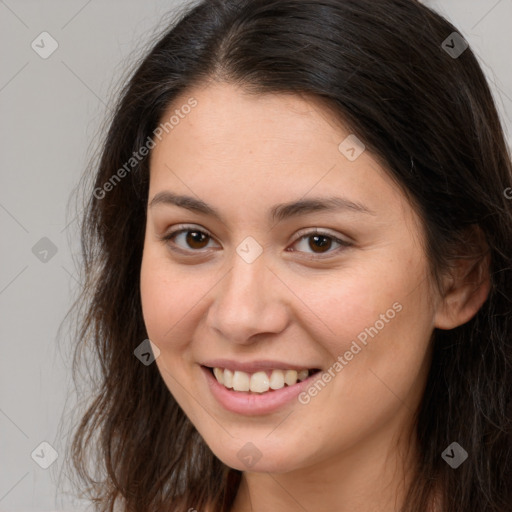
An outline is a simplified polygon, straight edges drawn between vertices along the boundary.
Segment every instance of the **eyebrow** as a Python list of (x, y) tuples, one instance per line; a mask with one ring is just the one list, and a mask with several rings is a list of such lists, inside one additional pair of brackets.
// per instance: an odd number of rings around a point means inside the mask
[[(315, 197), (308, 199), (301, 199), (296, 201), (274, 205), (270, 211), (270, 217), (273, 221), (280, 222), (286, 219), (314, 212), (327, 211), (339, 211), (347, 210), (370, 215), (376, 215), (376, 213), (359, 202), (354, 202), (342, 197)], [(203, 214), (212, 216), (225, 223), (220, 213), (213, 207), (201, 200), (188, 195), (179, 195), (169, 191), (163, 191), (156, 194), (149, 204), (149, 208), (164, 204), (167, 205), (173, 205)]]

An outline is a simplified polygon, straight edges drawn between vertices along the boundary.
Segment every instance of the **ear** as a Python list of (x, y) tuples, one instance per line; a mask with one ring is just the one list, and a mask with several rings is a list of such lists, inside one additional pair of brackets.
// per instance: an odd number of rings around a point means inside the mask
[(490, 254), (481, 229), (477, 228), (472, 230), (469, 243), (465, 246), (467, 251), (468, 246), (472, 248), (473, 255), (468, 255), (455, 259), (449, 276), (445, 279), (443, 293), (439, 300), (434, 319), (434, 326), (440, 329), (449, 330), (464, 324), (470, 320), (479, 310), (487, 298), (491, 289), (490, 270)]

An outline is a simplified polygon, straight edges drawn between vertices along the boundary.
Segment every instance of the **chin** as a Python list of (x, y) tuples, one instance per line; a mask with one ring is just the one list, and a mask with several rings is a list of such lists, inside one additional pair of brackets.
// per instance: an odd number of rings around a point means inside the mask
[(234, 469), (245, 472), (262, 473), (286, 473), (303, 468), (306, 464), (303, 454), (298, 453), (289, 446), (280, 443), (277, 449), (275, 443), (270, 443), (263, 440), (252, 442), (251, 441), (241, 442), (239, 438), (231, 442), (236, 448), (232, 450), (226, 451), (226, 445), (220, 446), (213, 446), (212, 450), (216, 457), (226, 465)]

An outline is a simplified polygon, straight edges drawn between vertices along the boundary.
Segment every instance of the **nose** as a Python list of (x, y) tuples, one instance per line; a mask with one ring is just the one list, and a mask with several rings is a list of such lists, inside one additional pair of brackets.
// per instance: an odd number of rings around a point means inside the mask
[(259, 334), (279, 333), (285, 329), (289, 320), (287, 311), (286, 298), (287, 288), (269, 267), (264, 252), (253, 263), (248, 263), (237, 254), (234, 255), (232, 268), (215, 288), (215, 295), (207, 316), (207, 324), (209, 328), (215, 330), (224, 339), (233, 343), (249, 345), (260, 339)]

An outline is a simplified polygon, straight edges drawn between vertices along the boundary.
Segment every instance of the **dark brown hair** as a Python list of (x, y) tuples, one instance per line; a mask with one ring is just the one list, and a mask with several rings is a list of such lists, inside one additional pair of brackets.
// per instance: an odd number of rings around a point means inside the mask
[[(436, 277), (469, 248), (462, 245), (470, 228), (477, 226), (485, 238), (490, 259), (491, 291), (485, 303), (469, 322), (452, 330), (434, 330), (432, 342), (432, 363), (424, 396), (417, 412), (417, 437), (421, 451), (403, 512), (424, 512), (431, 505), (435, 491), (441, 493), (444, 512), (510, 512), (512, 508), (512, 442), (511, 435), (512, 365), (512, 204), (505, 193), (512, 185), (511, 159), (489, 86), (470, 47), (455, 58), (442, 44), (457, 29), (445, 19), (415, 0), (205, 0), (188, 9), (146, 53), (123, 90), (111, 118), (81, 224), (84, 288), (74, 307), (80, 315), (73, 370), (75, 376), (85, 349), (90, 351), (100, 373), (94, 395), (74, 434), (70, 453), (74, 467), (99, 511), (112, 511), (119, 498), (126, 512), (144, 512), (201, 510), (212, 503), (216, 512), (230, 510), (242, 473), (226, 466), (211, 452), (169, 392), (155, 364), (144, 366), (134, 355), (135, 348), (148, 337), (142, 317), (139, 278), (144, 239), (150, 158), (143, 158), (106, 193), (104, 185), (151, 137), (173, 99), (193, 86), (213, 80), (235, 83), (254, 93), (281, 92), (312, 95), (321, 100), (364, 142), (368, 150), (383, 162), (421, 216), (427, 237), (427, 255)], [(440, 456), (452, 441), (458, 441), (470, 457), (455, 471)]]

